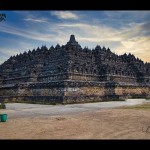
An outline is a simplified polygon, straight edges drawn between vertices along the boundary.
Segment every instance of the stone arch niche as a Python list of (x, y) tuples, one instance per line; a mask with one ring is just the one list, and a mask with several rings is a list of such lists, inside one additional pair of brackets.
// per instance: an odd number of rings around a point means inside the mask
[(36, 75), (37, 71), (36, 73), (36, 70), (33, 70), (33, 74)]
[(32, 69), (34, 70), (31, 70), (31, 74), (34, 78), (35, 77), (37, 76), (37, 72), (36, 69)]
[(79, 72), (80, 72), (79, 67), (76, 67), (76, 71)]
[(118, 75), (118, 71), (116, 70), (115, 69), (115, 74)]
[(74, 55), (77, 56), (77, 55), (76, 51)]
[(127, 75), (130, 76), (130, 72), (128, 70)]
[(58, 73), (62, 72), (61, 71), (61, 68), (59, 67), (57, 67)]
[(94, 69), (93, 72), (95, 75), (97, 73), (96, 69)]
[(86, 67), (85, 69), (85, 73), (87, 74), (88, 73), (88, 69)]
[(38, 77), (37, 70), (35, 68), (31, 70), (31, 76), (30, 81), (32, 82), (36, 82), (37, 80), (37, 75)]
[(80, 70), (82, 74), (84, 73), (84, 69), (82, 67)]
[(45, 68), (46, 64), (45, 61), (43, 65)]

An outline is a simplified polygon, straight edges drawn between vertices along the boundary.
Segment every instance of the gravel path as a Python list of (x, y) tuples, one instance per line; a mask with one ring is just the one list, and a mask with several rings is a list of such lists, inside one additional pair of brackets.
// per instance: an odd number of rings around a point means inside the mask
[(9, 117), (14, 118), (23, 117), (27, 117), (27, 116), (31, 117), (35, 117), (40, 115), (51, 116), (63, 115), (80, 113), (82, 112), (86, 112), (96, 110), (112, 108), (123, 106), (128, 106), (140, 104), (146, 102), (146, 100), (142, 99), (141, 100), (137, 99), (129, 99), (125, 101), (103, 102), (91, 103), (77, 104), (59, 105), (46, 105), (32, 104), (14, 103), (7, 103), (6, 106), (7, 109), (5, 110), (1, 110), (0, 113), (7, 113)]

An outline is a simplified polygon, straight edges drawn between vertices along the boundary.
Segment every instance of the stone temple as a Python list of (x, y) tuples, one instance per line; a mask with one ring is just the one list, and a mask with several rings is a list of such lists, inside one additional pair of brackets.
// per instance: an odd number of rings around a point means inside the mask
[(96, 46), (95, 49), (82, 48), (75, 39), (75, 35), (71, 35), (69, 40), (66, 45), (61, 46), (57, 43), (56, 47), (51, 46), (49, 49), (45, 46), (39, 47), (35, 50), (30, 51), (11, 57), (0, 66), (0, 99), (18, 102), (39, 103), (49, 104), (54, 103), (76, 103), (100, 101), (117, 100), (121, 100), (127, 98), (150, 98), (150, 63), (145, 63), (131, 54), (118, 55), (110, 51), (110, 49), (104, 47)]

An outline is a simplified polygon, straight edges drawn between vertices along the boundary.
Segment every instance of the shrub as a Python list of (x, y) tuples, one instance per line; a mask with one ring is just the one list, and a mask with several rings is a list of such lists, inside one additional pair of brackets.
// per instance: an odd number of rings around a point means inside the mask
[(0, 109), (6, 109), (6, 106), (4, 102), (2, 102), (0, 106)]

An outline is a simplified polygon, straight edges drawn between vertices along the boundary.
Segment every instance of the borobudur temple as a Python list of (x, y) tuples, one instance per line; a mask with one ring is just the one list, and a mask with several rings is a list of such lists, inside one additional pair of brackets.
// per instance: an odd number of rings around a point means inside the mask
[(97, 46), (92, 50), (86, 47), (82, 48), (75, 39), (75, 35), (71, 35), (69, 40), (66, 45), (59, 46), (61, 45), (57, 44), (54, 48), (52, 45), (49, 49), (45, 46), (39, 47), (35, 50), (30, 51), (11, 57), (0, 66), (0, 99), (5, 100), (17, 102), (38, 103), (48, 104), (55, 103), (75, 103), (103, 101), (114, 100), (120, 100), (128, 98), (150, 98), (150, 63), (144, 63), (143, 61), (131, 54), (118, 55), (110, 51), (110, 49), (108, 48)]

